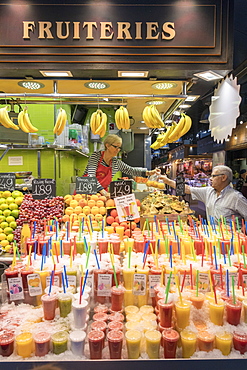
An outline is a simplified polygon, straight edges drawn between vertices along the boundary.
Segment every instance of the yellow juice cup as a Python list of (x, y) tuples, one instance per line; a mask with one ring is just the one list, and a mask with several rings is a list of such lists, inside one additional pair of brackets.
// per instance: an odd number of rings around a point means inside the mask
[(133, 321), (129, 321), (125, 323), (125, 327), (126, 331), (131, 330), (137, 330), (142, 331), (142, 329), (141, 322), (135, 321), (137, 322)]
[(242, 301), (243, 311), (243, 319), (246, 324), (247, 322), (247, 299), (246, 299)]
[(47, 270), (38, 270), (34, 272), (37, 273), (41, 276), (40, 277), (42, 288), (43, 293), (44, 293), (46, 286), (46, 278), (50, 276), (50, 272)]
[(154, 310), (153, 306), (149, 305), (144, 305), (140, 307), (140, 312), (144, 314), (153, 313), (154, 311)]
[(125, 309), (124, 310), (126, 315), (131, 314), (135, 314), (139, 312), (139, 308), (138, 307), (133, 305), (128, 305), (130, 306), (125, 306)]
[(145, 321), (156, 321), (157, 319), (157, 317), (155, 313), (150, 312), (148, 313), (142, 313), (142, 320)]
[(116, 232), (119, 236), (121, 241), (122, 240), (123, 240), (124, 233), (125, 229), (124, 226), (116, 226)]
[(135, 297), (136, 297), (133, 293), (132, 288), (131, 290), (127, 290), (127, 288), (124, 293), (124, 306), (131, 306), (135, 305)]
[(105, 231), (109, 234), (115, 233), (114, 232), (114, 227), (112, 226), (105, 226)]
[(219, 333), (217, 333), (215, 339), (216, 348), (220, 350), (221, 351), (223, 355), (227, 356), (231, 352), (232, 344), (232, 339), (233, 335), (229, 332), (223, 331), (225, 332)]
[(17, 354), (23, 358), (30, 357), (33, 350), (33, 338), (31, 333), (29, 332), (24, 332), (16, 336), (15, 343), (16, 341)]
[(84, 252), (84, 242), (80, 240), (76, 240), (76, 252), (80, 254), (83, 254)]
[(191, 307), (191, 303), (190, 301), (186, 301), (184, 300), (182, 304), (179, 300), (175, 304), (175, 310), (177, 322), (177, 326), (182, 329), (183, 329), (189, 325), (190, 313)]
[(53, 255), (60, 255), (60, 241), (58, 240), (53, 240), (52, 243), (52, 251)]
[(223, 324), (223, 320), (225, 304), (223, 300), (219, 300), (218, 299), (217, 304), (213, 301), (209, 301), (209, 318), (212, 323), (216, 325), (222, 326)]
[(134, 268), (129, 268), (125, 267), (123, 270), (123, 275), (124, 285), (125, 289), (130, 290), (132, 291), (133, 287), (133, 282), (135, 270)]
[(125, 334), (126, 341), (128, 354), (128, 358), (131, 359), (138, 359), (140, 355), (140, 350), (142, 334), (141, 331), (137, 330), (128, 330)]
[(126, 316), (126, 321), (139, 322), (142, 320), (142, 316), (140, 312), (136, 313), (130, 313), (127, 315)]
[(137, 304), (139, 308), (143, 306), (143, 305), (147, 305), (148, 303), (149, 296), (148, 292), (148, 288), (147, 291), (145, 295), (138, 295), (137, 298)]
[(129, 250), (130, 247), (132, 251), (134, 247), (134, 239), (132, 238), (127, 238), (125, 239), (124, 240), (124, 247), (126, 254)]
[(146, 351), (150, 359), (155, 359), (159, 358), (159, 354), (161, 338), (161, 334), (159, 331), (155, 330), (150, 330), (145, 332), (146, 347)]
[(182, 330), (180, 334), (181, 338), (182, 350), (182, 357), (185, 358), (189, 358), (193, 355), (196, 350), (196, 335), (194, 332), (187, 330)]

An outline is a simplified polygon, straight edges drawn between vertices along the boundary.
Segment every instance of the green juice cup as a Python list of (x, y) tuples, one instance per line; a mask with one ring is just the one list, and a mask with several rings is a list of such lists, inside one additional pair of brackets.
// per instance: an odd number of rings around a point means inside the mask
[(67, 350), (68, 336), (67, 332), (63, 331), (59, 331), (59, 332), (54, 333), (51, 338), (52, 344), (52, 350), (54, 354), (59, 354), (64, 352)]
[(67, 293), (60, 293), (58, 296), (58, 305), (60, 312), (60, 317), (67, 317), (67, 315), (71, 312), (72, 302), (72, 298), (71, 294)]

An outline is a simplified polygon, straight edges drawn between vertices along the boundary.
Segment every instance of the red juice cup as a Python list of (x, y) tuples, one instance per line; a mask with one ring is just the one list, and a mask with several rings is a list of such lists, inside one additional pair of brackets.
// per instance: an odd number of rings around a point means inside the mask
[(233, 343), (234, 349), (238, 351), (242, 354), (245, 354), (243, 353), (247, 352), (247, 334), (235, 332), (233, 334)]
[(202, 351), (208, 352), (213, 351), (214, 347), (215, 335), (210, 333), (206, 331), (199, 331), (197, 337), (197, 342), (199, 350)]
[(106, 239), (98, 239), (98, 245), (100, 253), (100, 254), (103, 253), (107, 253), (108, 251), (108, 240)]
[(104, 338), (105, 336), (103, 332), (99, 330), (93, 330), (88, 333), (88, 338), (90, 354), (90, 359), (101, 359), (102, 357), (102, 352), (104, 345)]
[(111, 242), (110, 243), (113, 249), (113, 253), (116, 255), (119, 255), (120, 253), (120, 239), (116, 240), (111, 240)]
[(242, 302), (237, 300), (235, 304), (234, 305), (233, 300), (227, 300), (226, 303), (226, 319), (229, 324), (237, 326), (240, 322), (241, 312), (242, 306)]
[(173, 302), (167, 303), (166, 304), (164, 299), (163, 301), (162, 299), (158, 301), (159, 312), (160, 320), (160, 325), (164, 327), (170, 328), (172, 325), (172, 316), (174, 304)]
[(13, 278), (19, 277), (18, 276), (18, 269), (10, 267), (6, 269), (5, 268), (4, 273), (6, 277), (8, 283), (8, 279)]
[(108, 314), (101, 312), (98, 313), (93, 315), (93, 320), (96, 321), (102, 321), (107, 322), (108, 320)]
[(112, 330), (110, 331), (109, 331), (107, 335), (109, 351), (110, 355), (110, 359), (121, 359), (122, 348), (124, 335), (122, 331)]
[(23, 285), (23, 289), (28, 289), (28, 285), (27, 276), (34, 273), (34, 269), (31, 267), (25, 267), (21, 269), (21, 276)]
[(35, 348), (35, 355), (40, 357), (44, 356), (49, 353), (50, 349), (50, 339), (51, 337), (49, 333), (45, 332), (38, 332), (33, 335), (33, 336)]
[(114, 286), (111, 289), (111, 310), (114, 311), (121, 311), (123, 307), (124, 293), (125, 290), (123, 286), (119, 285), (118, 287)]
[(120, 312), (115, 311), (113, 312), (108, 315), (108, 318), (110, 322), (115, 321), (123, 322), (124, 320), (124, 315)]
[(97, 292), (98, 288), (98, 275), (101, 274), (106, 274), (107, 272), (107, 270), (105, 269), (95, 269), (93, 272), (94, 278), (93, 276), (94, 280), (94, 288)]
[(103, 332), (104, 332), (104, 333), (106, 337), (106, 331), (108, 326), (107, 325), (105, 321), (93, 321), (91, 324), (91, 330), (99, 330)]
[(196, 254), (197, 255), (201, 255), (203, 250), (204, 242), (202, 239), (196, 239), (198, 238), (194, 239), (194, 247)]
[(145, 245), (145, 241), (142, 239), (135, 239), (134, 242), (134, 249), (136, 253), (141, 252), (143, 253)]
[(6, 331), (1, 333), (0, 336), (0, 355), (6, 357), (10, 356), (13, 353), (14, 349), (14, 340), (15, 336), (13, 332), (9, 331), (10, 332)]
[(109, 310), (107, 306), (102, 304), (100, 304), (94, 307), (94, 313), (98, 313), (102, 312), (104, 313), (108, 313)]
[(55, 316), (55, 312), (57, 304), (57, 296), (55, 295), (44, 294), (41, 298), (43, 309), (44, 315), (44, 319), (47, 320), (53, 320)]
[[(113, 286), (117, 285), (115, 283), (114, 274), (114, 270), (111, 268), (109, 268), (107, 273), (110, 274), (112, 274), (112, 286)], [(118, 284), (120, 284), (121, 278), (120, 272), (121, 273), (120, 269), (115, 269), (116, 271), (116, 276)]]
[(164, 350), (164, 358), (174, 358), (176, 357), (176, 353), (177, 345), (179, 339), (179, 335), (178, 332), (173, 329), (169, 328), (167, 329), (165, 329), (162, 333), (162, 338)]
[(123, 322), (117, 321), (112, 321), (108, 323), (108, 330), (110, 331), (112, 330), (123, 331), (124, 326)]

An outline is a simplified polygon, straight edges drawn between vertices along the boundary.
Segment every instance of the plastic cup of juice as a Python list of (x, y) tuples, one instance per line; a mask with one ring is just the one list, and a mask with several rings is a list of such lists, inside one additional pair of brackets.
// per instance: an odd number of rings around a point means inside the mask
[(177, 322), (177, 326), (182, 329), (183, 329), (189, 325), (190, 313), (191, 306), (191, 302), (189, 301), (183, 301), (183, 303), (182, 303), (179, 301), (178, 300), (175, 304), (175, 310)]
[(6, 331), (1, 334), (0, 335), (0, 355), (6, 357), (10, 356), (13, 353), (14, 349), (14, 341), (15, 337), (14, 333), (9, 331), (10, 332)]
[(234, 332), (233, 335), (233, 343), (234, 349), (238, 351), (242, 354), (246, 353), (247, 351), (247, 334), (242, 333), (238, 332)]
[(22, 357), (24, 358), (29, 357), (31, 356), (33, 349), (33, 337), (31, 333), (29, 332), (23, 332), (16, 336), (15, 340), (16, 344), (17, 354)]
[(129, 305), (133, 306), (135, 303), (135, 299), (136, 297), (137, 296), (133, 295), (133, 293), (132, 289), (127, 290), (127, 288), (124, 293), (124, 306), (131, 306)]
[(126, 290), (132, 290), (133, 288), (133, 282), (135, 270), (134, 268), (129, 268), (125, 267), (123, 270), (123, 274), (124, 286)]
[(105, 239), (101, 238), (103, 239), (98, 239), (98, 245), (100, 254), (103, 253), (107, 253), (108, 251), (108, 241), (109, 243), (108, 239)]
[(161, 338), (161, 333), (157, 330), (148, 330), (150, 331), (146, 331), (144, 335), (145, 336), (146, 344), (146, 351), (150, 359), (155, 359), (159, 358), (159, 354)]
[(217, 333), (216, 332), (215, 340), (215, 344), (217, 349), (219, 349), (222, 353), (223, 355), (228, 356), (231, 351), (232, 345), (232, 341), (233, 335), (229, 332), (223, 331), (225, 332)]
[(104, 345), (104, 340), (105, 336), (103, 332), (99, 330), (93, 330), (88, 333), (88, 338), (90, 354), (90, 358), (93, 359), (101, 359), (102, 357), (102, 352)]
[(124, 316), (121, 312), (117, 311), (110, 311), (112, 312), (108, 315), (108, 319), (111, 323), (111, 321), (118, 321), (123, 322), (124, 320)]
[(236, 302), (234, 305), (233, 300), (229, 300), (227, 301), (226, 302), (226, 319), (228, 323), (235, 326), (239, 324), (241, 315), (242, 304), (240, 301), (236, 300)]
[(178, 345), (179, 336), (178, 332), (176, 330), (169, 328), (168, 328), (164, 330), (163, 329), (162, 336), (164, 351), (164, 358), (174, 358), (176, 357), (177, 343)]
[(60, 312), (60, 317), (67, 317), (67, 315), (71, 312), (72, 302), (72, 296), (68, 293), (62, 293), (58, 295), (58, 305)]
[(122, 349), (124, 335), (122, 331), (112, 330), (110, 331), (109, 331), (107, 335), (110, 358), (111, 359), (121, 359)]
[(116, 226), (116, 232), (119, 236), (122, 241), (123, 238), (125, 229), (124, 226)]
[(173, 302), (165, 303), (165, 301), (164, 299), (160, 299), (158, 302), (159, 313), (160, 319), (160, 325), (164, 327), (170, 328), (172, 325), (172, 316), (174, 304)]
[(55, 295), (44, 294), (41, 298), (43, 309), (44, 315), (44, 319), (47, 320), (53, 320), (55, 317), (55, 312), (57, 304), (57, 296)]
[(73, 354), (80, 357), (84, 356), (84, 351), (86, 334), (85, 331), (80, 330), (76, 330), (71, 332), (69, 337), (70, 339), (70, 348)]
[(124, 326), (123, 322), (117, 321), (112, 321), (108, 323), (108, 331), (115, 330), (119, 331), (123, 331)]
[(223, 324), (224, 310), (225, 306), (225, 302), (222, 300), (218, 300), (216, 304), (215, 301), (209, 301), (209, 318), (212, 323), (216, 325), (222, 326)]
[(197, 337), (197, 341), (199, 350), (202, 351), (209, 352), (213, 350), (214, 348), (215, 335), (210, 333), (207, 331), (199, 331)]
[(246, 299), (242, 301), (243, 309), (243, 320), (246, 324), (247, 322), (247, 299)]
[(126, 315), (126, 321), (140, 322), (142, 318), (142, 314), (141, 316), (140, 312), (136, 313), (133, 313)]
[(140, 312), (144, 314), (153, 313), (154, 311), (154, 310), (153, 306), (149, 305), (144, 305), (140, 307)]
[(85, 326), (87, 313), (88, 303), (87, 301), (82, 299), (81, 302), (81, 303), (78, 301), (73, 301), (72, 304), (72, 309), (74, 321), (74, 328), (77, 329), (81, 329)]
[(68, 333), (65, 331), (61, 331), (54, 333), (51, 337), (52, 345), (52, 349), (54, 354), (59, 354), (64, 352), (67, 350), (68, 338)]
[(194, 332), (184, 329), (186, 330), (182, 330), (180, 334), (181, 338), (182, 350), (182, 357), (185, 358), (189, 358), (193, 355), (196, 350), (196, 335)]
[(204, 303), (205, 297), (206, 296), (202, 293), (198, 293), (198, 297), (195, 292), (190, 295), (190, 299), (192, 303), (192, 305), (198, 309), (201, 309)]
[(44, 356), (49, 353), (50, 349), (50, 339), (51, 337), (49, 333), (47, 332), (37, 332), (33, 334), (33, 337), (35, 349), (35, 356), (39, 356), (40, 357)]
[(128, 330), (125, 334), (126, 342), (127, 346), (128, 358), (131, 359), (138, 359), (140, 355), (140, 348), (142, 335), (141, 331), (137, 330)]
[[(139, 308), (138, 307), (133, 305), (128, 305), (130, 306), (125, 306), (124, 311), (125, 311), (125, 315), (127, 315), (131, 313), (135, 313), (134, 314), (139, 312)], [(247, 305), (247, 302), (246, 303)]]
[(21, 275), (23, 287), (23, 289), (28, 289), (28, 285), (27, 276), (34, 273), (34, 271), (33, 267), (29, 266), (31, 267), (23, 267), (21, 270)]
[(108, 314), (101, 312), (97, 313), (93, 315), (93, 320), (96, 321), (102, 321), (107, 322), (108, 320)]
[(111, 289), (111, 310), (114, 311), (121, 311), (123, 306), (124, 294), (125, 289), (124, 288), (123, 286), (119, 285), (118, 287), (114, 286)]

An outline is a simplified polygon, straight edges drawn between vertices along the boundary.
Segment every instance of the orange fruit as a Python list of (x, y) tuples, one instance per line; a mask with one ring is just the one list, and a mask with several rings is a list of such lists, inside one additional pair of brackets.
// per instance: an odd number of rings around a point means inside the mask
[(115, 222), (119, 223), (119, 217), (117, 215), (115, 218)]
[(99, 209), (99, 213), (103, 215), (105, 215), (107, 210), (106, 209), (105, 207), (100, 207)]
[(83, 199), (81, 199), (80, 201), (79, 199), (78, 205), (83, 208), (83, 207), (87, 205), (87, 200)]
[(76, 219), (73, 223), (73, 226), (79, 226), (80, 224), (81, 223), (77, 220)]
[(91, 194), (91, 200), (93, 200), (97, 201), (98, 199), (98, 195), (97, 194), (93, 194), (92, 196)]
[(83, 208), (83, 212), (86, 216), (87, 215), (91, 212), (91, 208), (88, 206), (84, 206)]
[(78, 214), (77, 215), (81, 213), (82, 211), (82, 207), (78, 206), (77, 205), (74, 209), (74, 213)]
[(80, 213), (78, 216), (79, 221), (80, 220), (84, 218), (85, 219), (87, 217), (85, 213)]
[(64, 222), (68, 222), (70, 220), (69, 215), (64, 215), (62, 218), (63, 223)]
[(136, 199), (136, 202), (137, 206), (140, 206), (141, 204), (140, 200), (138, 199)]
[(71, 207), (67, 207), (65, 210), (65, 214), (67, 215), (71, 215), (73, 212), (73, 208)]
[(95, 214), (99, 213), (99, 207), (95, 206), (94, 205), (91, 209), (91, 213), (94, 215), (97, 215)]
[(72, 196), (68, 196), (65, 200), (65, 204), (71, 205), (70, 204), (70, 203), (72, 200)]
[(114, 199), (108, 199), (106, 202), (106, 207), (115, 207), (115, 204)]
[(88, 206), (92, 208), (94, 206), (95, 206), (96, 203), (95, 200), (91, 199), (89, 200), (88, 201)]
[(99, 207), (103, 207), (104, 205), (104, 201), (100, 200), (98, 200), (97, 202), (96, 200), (96, 205)]
[(119, 226), (119, 223), (114, 221), (114, 222), (110, 225), (114, 227), (114, 230), (116, 226)]
[(74, 197), (74, 199), (78, 201), (82, 199), (82, 195), (80, 194), (75, 194)]
[(98, 200), (102, 200), (104, 203), (108, 200), (107, 199), (105, 196), (101, 195), (100, 195), (98, 199)]
[(103, 217), (103, 215), (99, 213), (95, 215), (95, 220), (98, 221), (102, 221)]
[(124, 226), (125, 230), (127, 229), (127, 222), (122, 222), (121, 221), (120, 226)]
[(136, 223), (139, 223), (140, 222), (140, 218), (136, 218), (138, 219), (134, 219), (135, 224)]
[(164, 189), (165, 188), (165, 184), (163, 183), (159, 183), (158, 181), (157, 186), (159, 189)]
[(107, 224), (111, 225), (114, 221), (114, 217), (110, 216), (107, 216), (106, 220)]
[(76, 208), (74, 207), (78, 206), (78, 201), (76, 200), (71, 200), (70, 203), (70, 207)]
[(110, 211), (110, 215), (115, 218), (118, 214), (116, 210), (117, 209), (113, 209)]
[(70, 219), (72, 222), (78, 219), (78, 215), (76, 213), (72, 213), (70, 216)]
[(126, 229), (124, 232), (124, 234), (128, 237), (130, 237), (130, 229)]

